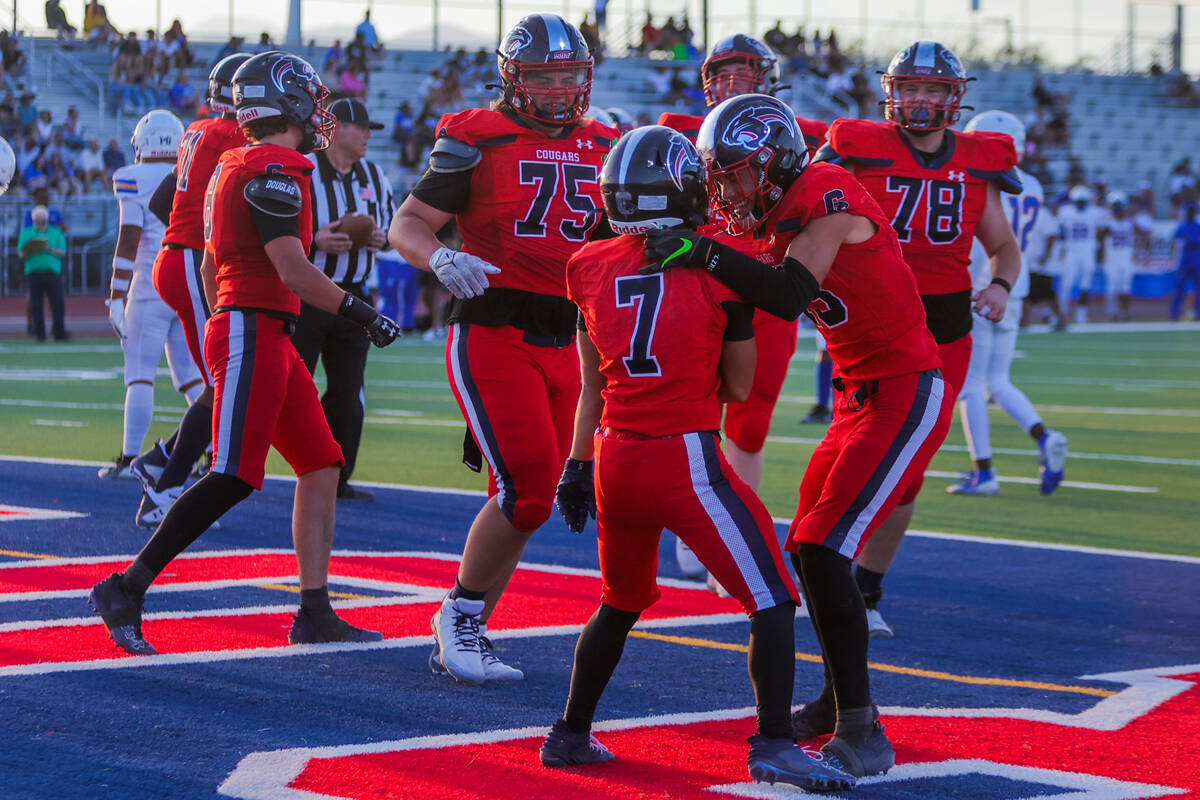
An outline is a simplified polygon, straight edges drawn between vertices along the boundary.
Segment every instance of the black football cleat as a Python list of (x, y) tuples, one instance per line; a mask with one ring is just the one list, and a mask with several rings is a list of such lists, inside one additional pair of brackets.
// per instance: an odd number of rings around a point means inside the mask
[(770, 784), (783, 783), (814, 792), (831, 792), (853, 788), (856, 782), (854, 778), (821, 754), (801, 748), (789, 738), (772, 739), (757, 734), (748, 738), (751, 747), (747, 763), (749, 773), (756, 781)]
[(313, 616), (306, 609), (302, 608), (293, 617), (293, 623), (289, 632), (288, 639), (290, 644), (308, 644), (338, 642), (375, 642), (384, 640), (382, 633), (358, 628), (349, 624), (331, 612), (326, 615)]
[(807, 414), (799, 419), (800, 424), (829, 424), (832, 418), (832, 413), (830, 409), (821, 403), (815, 403)]
[(868, 736), (861, 742), (853, 744), (846, 739), (835, 736), (822, 749), (825, 761), (856, 777), (885, 774), (895, 763), (895, 753), (884, 731), (883, 725), (876, 719)]
[(803, 741), (834, 733), (836, 725), (836, 710), (835, 703), (831, 701), (826, 703), (821, 697), (804, 705), (792, 713), (791, 717), (793, 736), (797, 741)]
[(616, 757), (590, 733), (576, 733), (568, 727), (566, 721), (560, 718), (556, 721), (542, 744), (540, 751), (540, 760), (543, 766), (550, 767), (571, 766), (611, 761)]
[(121, 573), (112, 573), (108, 578), (94, 585), (89, 595), (89, 604), (96, 613), (100, 614), (115, 644), (128, 653), (135, 655), (154, 655), (157, 651), (143, 638), (141, 630), (143, 601), (130, 598), (124, 591)]

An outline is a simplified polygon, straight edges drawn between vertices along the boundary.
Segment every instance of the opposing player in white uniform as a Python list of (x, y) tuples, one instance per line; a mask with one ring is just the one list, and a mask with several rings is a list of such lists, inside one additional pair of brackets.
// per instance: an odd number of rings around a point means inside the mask
[(1131, 320), (1131, 291), (1134, 268), (1134, 247), (1136, 233), (1142, 228), (1131, 212), (1128, 196), (1121, 192), (1110, 192), (1106, 200), (1109, 214), (1102, 229), (1101, 261), (1106, 280), (1107, 310), (1110, 320)]
[[(1002, 194), (1004, 206), (1011, 218), (1014, 234), (1022, 251), (1022, 270), (1012, 289), (1004, 318), (996, 323), (976, 318), (972, 329), (973, 343), (968, 372), (959, 399), (959, 408), (969, 449), (975, 468), (962, 482), (948, 487), (947, 492), (960, 495), (995, 496), (1000, 489), (992, 467), (987, 401), (990, 395), (1038, 445), (1041, 494), (1051, 494), (1062, 480), (1068, 441), (1063, 434), (1047, 428), (1025, 394), (1012, 384), (1009, 373), (1022, 314), (1022, 301), (1030, 289), (1029, 267), (1046, 249), (1045, 239), (1056, 232), (1043, 216), (1044, 198), (1043, 188), (1036, 178), (1018, 169), (1022, 189), (1020, 194)], [(1004, 111), (985, 111), (975, 116), (966, 126), (967, 131), (992, 131), (1012, 135), (1018, 153), (1024, 152), (1025, 126), (1016, 116)], [(977, 239), (973, 245), (971, 271), (975, 290), (987, 286), (991, 279), (989, 257)]]
[(100, 470), (100, 477), (133, 477), (129, 466), (140, 450), (152, 420), (154, 404), (153, 386), (164, 347), (174, 386), (192, 402), (203, 388), (203, 381), (193, 362), (175, 312), (161, 300), (152, 283), (152, 268), (167, 223), (149, 210), (150, 197), (164, 177), (174, 168), (184, 129), (179, 119), (171, 112), (159, 109), (147, 113), (137, 123), (131, 140), (135, 155), (134, 163), (113, 172), (113, 189), (119, 204), (120, 225), (114, 257), (108, 305), (110, 320), (124, 350), (126, 391), (122, 451), (113, 464)]
[[(1061, 300), (1068, 305), (1063, 314), (1063, 319), (1072, 319), (1080, 324), (1086, 322), (1089, 291), (1097, 265), (1097, 252), (1100, 239), (1100, 230), (1107, 215), (1103, 208), (1093, 204), (1094, 193), (1089, 187), (1081, 185), (1072, 188), (1068, 194), (1068, 201), (1059, 210), (1058, 215), (1064, 252), (1062, 267), (1062, 282), (1059, 293)], [(1078, 297), (1074, 295), (1078, 286)]]

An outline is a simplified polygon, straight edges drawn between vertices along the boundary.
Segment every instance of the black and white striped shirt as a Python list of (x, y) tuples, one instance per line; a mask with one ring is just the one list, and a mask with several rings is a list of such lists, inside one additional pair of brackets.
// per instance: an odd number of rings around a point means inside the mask
[[(315, 165), (311, 180), (314, 233), (331, 222), (350, 214), (360, 213), (372, 216), (379, 227), (386, 231), (395, 210), (395, 201), (390, 183), (379, 166), (366, 159), (358, 160), (347, 173), (338, 173), (322, 150), (307, 156)], [(375, 254), (364, 248), (355, 248), (344, 254), (335, 254), (317, 250), (314, 243), (310, 254), (314, 264), (336, 283), (344, 286), (365, 282), (372, 268)]]

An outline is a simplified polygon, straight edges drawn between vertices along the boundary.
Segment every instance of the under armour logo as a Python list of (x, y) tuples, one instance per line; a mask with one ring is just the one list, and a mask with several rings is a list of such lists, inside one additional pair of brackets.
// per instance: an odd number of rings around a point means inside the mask
[(948, 180), (962, 182), (965, 180), (965, 172), (961, 171), (957, 171), (951, 170), (948, 174)]
[(581, 149), (585, 148), (589, 150), (594, 149), (594, 143), (588, 139), (576, 138), (576, 146)]

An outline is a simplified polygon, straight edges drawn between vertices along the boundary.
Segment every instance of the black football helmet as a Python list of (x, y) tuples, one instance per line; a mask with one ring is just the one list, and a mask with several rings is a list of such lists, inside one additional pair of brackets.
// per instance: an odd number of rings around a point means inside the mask
[[(497, 63), (504, 100), (518, 113), (545, 123), (563, 125), (575, 122), (585, 114), (589, 106), (594, 61), (590, 50), (578, 29), (557, 14), (539, 13), (524, 17), (508, 32), (497, 51)], [(560, 76), (573, 76), (573, 82)]]
[(249, 53), (235, 53), (221, 59), (212, 69), (209, 76), (207, 94), (207, 105), (215, 112), (222, 114), (235, 114), (236, 110), (234, 104), (232, 92), (232, 83), (234, 75), (240, 66), (252, 57)]
[[(968, 78), (961, 62), (951, 49), (937, 42), (925, 40), (916, 42), (895, 54), (885, 72), (881, 73), (881, 84), (886, 99), (881, 102), (885, 118), (908, 130), (919, 133), (931, 132), (952, 126), (958, 121), (961, 110), (972, 108), (960, 105), (967, 83), (974, 78)], [(932, 103), (925, 100), (912, 101), (901, 98), (901, 86), (907, 82), (939, 83), (948, 86), (948, 95), (944, 103)]]
[[(780, 71), (778, 57), (765, 43), (756, 38), (743, 34), (735, 34), (721, 39), (713, 46), (710, 54), (701, 67), (701, 74), (707, 106), (712, 107), (733, 96), (750, 93), (773, 95), (780, 81)], [(748, 67), (748, 72), (716, 74), (717, 67), (733, 63)]]
[(714, 216), (723, 222), (730, 233), (737, 234), (756, 229), (810, 163), (810, 154), (791, 108), (776, 98), (761, 94), (746, 94), (727, 99), (707, 114), (697, 135), (696, 148), (708, 168), (710, 203)]
[(271, 51), (250, 57), (236, 71), (232, 80), (232, 92), (238, 123), (243, 126), (254, 120), (280, 116), (301, 128), (305, 136), (298, 151), (304, 153), (327, 148), (337, 124), (336, 118), (325, 108), (324, 103), (330, 92), (308, 62), (297, 56), (280, 51)]
[(622, 137), (608, 155), (600, 176), (601, 194), (610, 225), (617, 234), (640, 234), (655, 228), (697, 228), (707, 222), (708, 192), (705, 169), (694, 146), (682, 134), (667, 127), (654, 125), (641, 127)]

